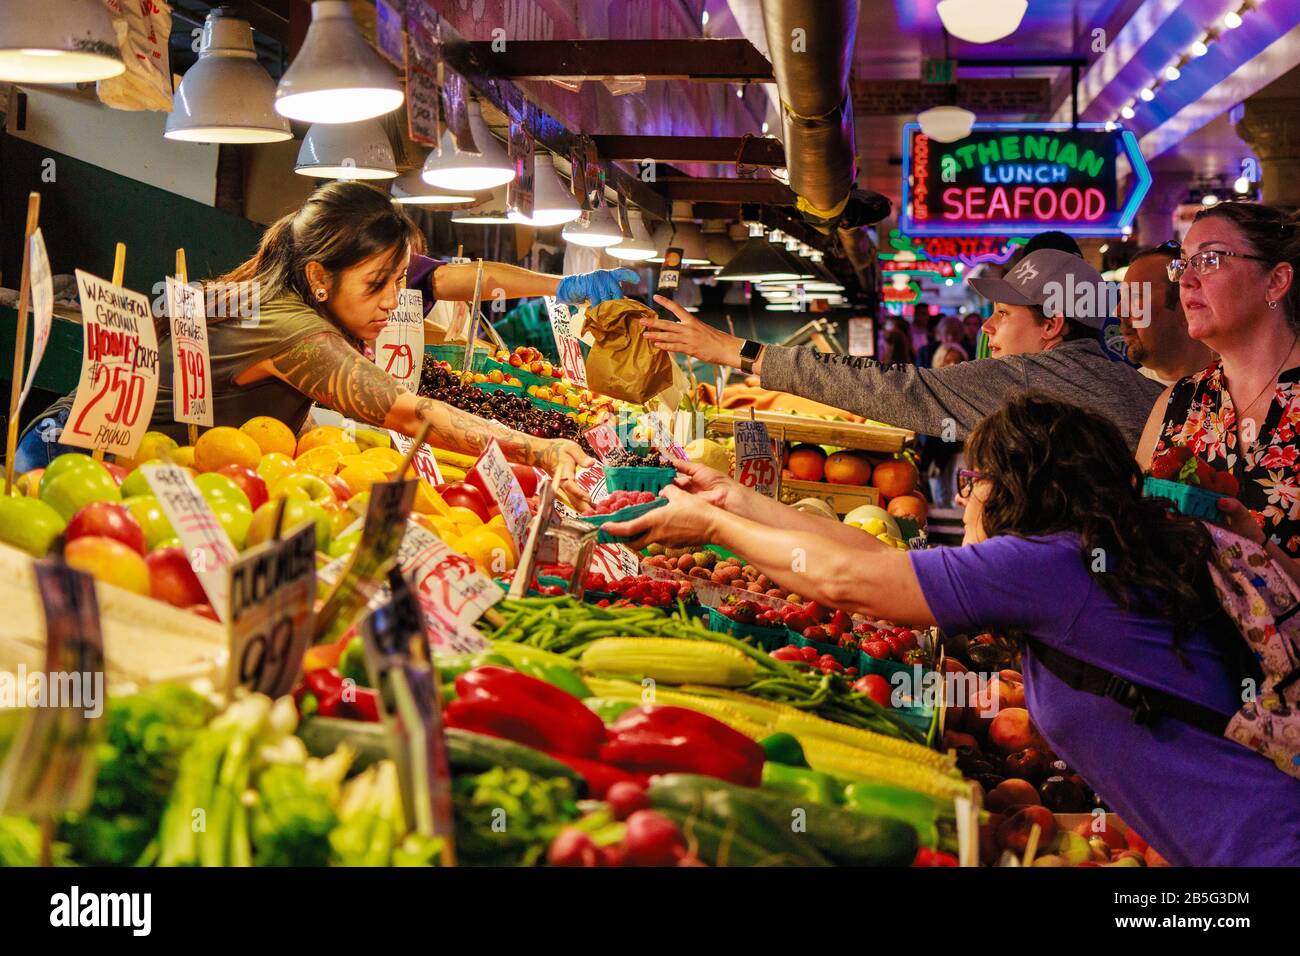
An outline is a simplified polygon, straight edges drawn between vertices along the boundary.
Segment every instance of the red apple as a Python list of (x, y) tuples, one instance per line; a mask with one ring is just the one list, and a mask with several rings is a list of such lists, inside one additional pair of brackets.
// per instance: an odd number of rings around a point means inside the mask
[(346, 502), (353, 494), (352, 490), (342, 478), (337, 475), (328, 475), (323, 478), (326, 484), (332, 489), (340, 502)]
[(1036, 823), (1041, 829), (1038, 845), (1039, 849), (1045, 849), (1055, 836), (1057, 828), (1051, 811), (1040, 805), (1023, 807), (1002, 823), (997, 832), (997, 839), (1002, 848), (1019, 855), (1025, 852), (1031, 831)]
[(109, 462), (102, 462), (120, 488), (122, 483), (129, 473), (128, 470), (115, 463)]
[(477, 487), (465, 481), (457, 481), (438, 486), (436, 489), (449, 507), (465, 507), (476, 513), (483, 522), (490, 520), (490, 513), (488, 503), (489, 498), (482, 493)]
[(519, 482), (525, 497), (532, 498), (535, 494), (540, 475), (545, 474), (531, 466), (511, 462), (510, 468)]
[(999, 711), (993, 719), (989, 729), (989, 741), (994, 748), (1004, 754), (1010, 754), (1025, 749), (1036, 742), (1036, 735), (1027, 709), (1014, 707)]
[(205, 604), (209, 599), (192, 567), (187, 553), (183, 547), (168, 547), (155, 550), (147, 556), (146, 561), (149, 571), (149, 592), (152, 597), (178, 607), (187, 608), (197, 604)]
[(96, 501), (86, 505), (74, 514), (65, 531), (66, 541), (89, 536), (100, 536), (115, 539), (142, 555), (145, 551), (145, 541), (141, 525), (125, 506), (105, 501)]
[(232, 480), (248, 497), (251, 510), (254, 511), (267, 501), (269, 496), (265, 480), (252, 469), (238, 464), (229, 464), (217, 470), (218, 473)]

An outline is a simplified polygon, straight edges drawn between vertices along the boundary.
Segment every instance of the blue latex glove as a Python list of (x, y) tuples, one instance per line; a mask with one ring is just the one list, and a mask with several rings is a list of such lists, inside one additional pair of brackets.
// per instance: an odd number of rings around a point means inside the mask
[(588, 301), (591, 308), (605, 301), (624, 297), (621, 283), (626, 282), (634, 283), (639, 282), (640, 276), (636, 271), (626, 268), (612, 270), (597, 270), (589, 273), (573, 275), (562, 278), (557, 288), (556, 297), (559, 302), (575, 305)]

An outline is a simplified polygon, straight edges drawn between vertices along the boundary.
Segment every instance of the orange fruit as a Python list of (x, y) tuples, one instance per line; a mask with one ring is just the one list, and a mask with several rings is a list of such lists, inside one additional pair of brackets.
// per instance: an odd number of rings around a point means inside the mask
[(877, 465), (871, 479), (871, 484), (879, 489), (884, 498), (891, 499), (912, 491), (918, 487), (919, 475), (916, 468), (911, 462), (901, 459), (890, 459)]
[(864, 455), (851, 451), (840, 451), (831, 455), (825, 460), (824, 475), (826, 481), (834, 483), (856, 485), (866, 485), (871, 475), (871, 463)]
[(338, 472), (342, 453), (334, 446), (318, 446), (298, 455), (295, 461), (296, 470), (324, 477)]
[(368, 490), (373, 483), (387, 481), (388, 477), (386, 473), (378, 468), (360, 464), (346, 466), (338, 473), (338, 477), (347, 484), (352, 493), (356, 494)]
[(315, 448), (327, 445), (343, 443), (345, 439), (345, 434), (342, 428), (335, 426), (318, 426), (307, 432), (298, 440), (294, 457), (299, 456)]
[(262, 457), (261, 449), (251, 437), (236, 428), (225, 426), (219, 426), (202, 433), (194, 447), (194, 466), (201, 472), (211, 472), (232, 464), (240, 465), (252, 469), (256, 468)]
[(263, 454), (280, 453), (291, 457), (295, 454), (297, 442), (293, 431), (283, 422), (271, 416), (257, 416), (244, 423), (240, 429), (257, 443)]
[(888, 502), (887, 509), (888, 513), (895, 517), (914, 517), (921, 528), (925, 528), (927, 524), (928, 505), (922, 498), (913, 494), (906, 494), (894, 498)]
[(823, 480), (826, 458), (826, 454), (820, 446), (807, 444), (800, 444), (791, 449), (786, 467), (790, 470), (796, 479), (808, 481), (819, 481)]

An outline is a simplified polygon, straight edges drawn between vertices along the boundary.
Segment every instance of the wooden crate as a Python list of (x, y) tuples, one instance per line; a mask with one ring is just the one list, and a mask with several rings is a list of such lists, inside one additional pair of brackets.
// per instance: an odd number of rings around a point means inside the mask
[[(911, 431), (882, 424), (827, 421), (777, 412), (754, 411), (751, 419), (764, 422), (771, 438), (780, 441), (815, 444), (873, 452), (891, 454), (901, 451), (916, 435)], [(735, 421), (751, 420), (749, 411), (738, 414), (713, 415), (708, 420), (705, 430), (720, 434), (733, 434)]]
[(791, 504), (804, 498), (812, 497), (825, 501), (841, 517), (860, 505), (880, 505), (879, 489), (872, 487), (786, 479), (781, 482), (780, 491), (780, 499), (783, 503)]

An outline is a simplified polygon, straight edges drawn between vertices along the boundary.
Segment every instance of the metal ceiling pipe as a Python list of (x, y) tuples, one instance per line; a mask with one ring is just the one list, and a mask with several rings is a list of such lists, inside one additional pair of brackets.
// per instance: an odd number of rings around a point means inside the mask
[(781, 105), (789, 184), (797, 198), (797, 206), (808, 222), (827, 232), (843, 212), (856, 176), (854, 126), (848, 84), (857, 27), (859, 0), (760, 0), (767, 43)]

